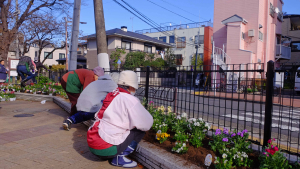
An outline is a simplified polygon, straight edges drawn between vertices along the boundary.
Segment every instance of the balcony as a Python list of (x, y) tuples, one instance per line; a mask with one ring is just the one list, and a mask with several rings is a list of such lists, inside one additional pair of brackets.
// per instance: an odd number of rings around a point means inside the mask
[(284, 46), (280, 45), (276, 45), (276, 54), (275, 58), (278, 59), (283, 59), (290, 60), (291, 58), (291, 48), (289, 47)]

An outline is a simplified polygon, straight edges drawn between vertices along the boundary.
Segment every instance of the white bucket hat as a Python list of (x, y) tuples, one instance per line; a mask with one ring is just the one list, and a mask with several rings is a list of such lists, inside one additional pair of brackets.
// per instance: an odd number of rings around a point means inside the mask
[(130, 86), (136, 89), (138, 89), (138, 78), (136, 73), (132, 71), (128, 70), (124, 71), (123, 70), (120, 74), (118, 83), (119, 85)]

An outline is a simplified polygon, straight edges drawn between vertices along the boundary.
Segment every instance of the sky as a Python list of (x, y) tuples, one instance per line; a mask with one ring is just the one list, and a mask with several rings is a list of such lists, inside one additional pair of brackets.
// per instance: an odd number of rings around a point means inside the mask
[[(162, 26), (166, 26), (172, 23), (172, 25), (179, 24), (183, 24), (195, 22), (200, 22), (212, 20), (213, 21), (214, 4), (214, 0), (123, 0), (132, 6), (137, 9), (152, 20), (158, 24), (161, 24)], [(135, 16), (120, 6), (112, 0), (103, 0), (105, 23), (106, 30), (108, 30), (116, 28), (120, 28), (122, 26), (127, 26), (129, 31), (133, 31), (152, 28), (151, 27)], [(87, 35), (95, 33), (95, 24), (94, 15), (93, 0), (82, 0), (83, 4), (81, 8), (80, 22), (88, 22), (84, 25), (80, 25), (80, 30), (83, 30), (83, 35)], [(300, 14), (300, 0), (284, 0), (283, 12), (287, 12), (289, 14)], [(169, 10), (164, 9), (148, 1), (151, 1)], [(120, 2), (122, 0), (117, 0)], [(179, 15), (173, 14), (175, 13)]]

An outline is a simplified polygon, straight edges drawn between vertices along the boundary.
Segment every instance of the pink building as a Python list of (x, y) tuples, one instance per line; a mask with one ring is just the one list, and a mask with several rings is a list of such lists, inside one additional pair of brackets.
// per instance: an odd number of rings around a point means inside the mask
[[(277, 64), (281, 58), (280, 56), (276, 56), (276, 51), (277, 43), (281, 45), (281, 30), (283, 18), (282, 8), (283, 4), (283, 0), (214, 0), (214, 12), (213, 39), (216, 47), (222, 48), (231, 59), (231, 64), (261, 63), (265, 63), (271, 60), (276, 61)], [(266, 63), (265, 65), (265, 71), (266, 69)]]

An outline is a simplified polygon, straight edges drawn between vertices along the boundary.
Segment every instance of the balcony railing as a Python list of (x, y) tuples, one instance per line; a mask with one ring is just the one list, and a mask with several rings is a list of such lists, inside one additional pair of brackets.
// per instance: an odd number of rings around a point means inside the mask
[(290, 60), (291, 58), (291, 49), (292, 48), (281, 45), (276, 45), (276, 57), (274, 58), (279, 59), (285, 59)]
[(178, 30), (179, 29), (197, 28), (200, 27), (206, 27), (208, 26), (213, 27), (213, 23), (210, 21), (206, 21), (204, 22), (198, 22), (186, 24), (175, 25), (173, 26), (160, 27), (148, 29), (138, 30), (134, 32), (137, 33), (141, 34), (150, 33), (161, 32), (168, 31), (172, 31), (176, 29)]

